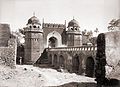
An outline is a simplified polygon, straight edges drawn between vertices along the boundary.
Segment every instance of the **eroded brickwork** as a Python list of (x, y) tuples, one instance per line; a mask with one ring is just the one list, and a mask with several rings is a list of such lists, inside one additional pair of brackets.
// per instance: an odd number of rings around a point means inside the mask
[(8, 43), (8, 47), (0, 47), (0, 65), (4, 65), (9, 66), (12, 68), (14, 68), (16, 64), (16, 53), (17, 45), (16, 40), (12, 38), (13, 39), (10, 39)]

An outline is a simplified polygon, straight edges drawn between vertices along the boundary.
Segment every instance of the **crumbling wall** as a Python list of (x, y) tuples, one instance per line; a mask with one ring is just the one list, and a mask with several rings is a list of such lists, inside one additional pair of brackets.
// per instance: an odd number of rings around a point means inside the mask
[(107, 65), (106, 64), (107, 69), (106, 67), (107, 71), (106, 69), (107, 73), (106, 73), (109, 77), (110, 71), (111, 71), (117, 66), (120, 60), (120, 31), (115, 31), (113, 32), (109, 32), (105, 33), (105, 35), (106, 39), (105, 37), (106, 43), (106, 51), (105, 49), (106, 53), (106, 57)]
[(16, 56), (17, 44), (15, 38), (10, 38), (8, 42), (8, 47), (0, 47), (0, 65), (3, 65), (8, 66), (12, 68), (14, 68), (16, 64)]
[(6, 46), (4, 47), (8, 46), (8, 41), (10, 37), (10, 25), (8, 24), (1, 24), (0, 22), (0, 47)]
[(119, 59), (120, 55), (120, 31), (113, 31), (115, 32), (111, 32), (103, 33), (99, 34), (97, 38), (97, 47), (96, 62), (96, 68), (95, 73), (97, 84), (98, 87), (120, 87), (120, 80), (119, 82), (120, 78), (120, 57)]

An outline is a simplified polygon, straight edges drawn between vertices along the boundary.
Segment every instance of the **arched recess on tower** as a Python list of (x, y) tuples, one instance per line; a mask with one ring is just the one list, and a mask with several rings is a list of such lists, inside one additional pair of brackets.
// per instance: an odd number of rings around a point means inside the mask
[(60, 34), (56, 31), (54, 31), (50, 32), (47, 36), (47, 47), (60, 47), (62, 44), (62, 38)]
[(88, 57), (86, 60), (86, 71), (85, 69), (86, 76), (91, 77), (95, 76), (94, 75), (94, 67), (95, 63), (93, 57)]

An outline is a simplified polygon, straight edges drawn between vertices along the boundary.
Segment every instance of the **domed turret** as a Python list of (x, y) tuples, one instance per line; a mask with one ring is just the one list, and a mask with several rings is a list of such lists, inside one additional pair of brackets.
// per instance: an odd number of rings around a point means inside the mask
[(68, 27), (66, 28), (68, 28), (67, 32), (70, 33), (80, 33), (80, 28), (79, 30), (80, 27), (78, 21), (77, 21), (74, 19), (73, 19), (68, 23)]
[(77, 21), (74, 19), (72, 20), (68, 23), (68, 27), (76, 27), (80, 28), (78, 21)]
[(80, 27), (78, 22), (74, 19), (72, 20), (68, 23), (68, 28), (67, 26), (68, 29), (66, 33), (67, 33), (67, 45), (70, 46), (81, 46), (82, 44), (82, 38), (81, 31), (79, 29)]
[(34, 16), (32, 16), (28, 21), (27, 25), (30, 24), (37, 24), (41, 25), (38, 18)]
[(77, 32), (75, 31), (79, 32), (80, 30), (79, 29), (80, 27), (78, 22), (74, 19), (72, 20), (68, 23), (68, 28), (67, 26), (68, 30), (69, 33), (69, 31), (72, 32), (70, 31), (74, 32), (72, 31)]
[(34, 16), (32, 16), (28, 21), (27, 26), (28, 27), (24, 28), (25, 36), (25, 52), (24, 63), (28, 64), (32, 64), (35, 63), (40, 56), (43, 51), (44, 47), (43, 40), (43, 29), (40, 27), (41, 25), (38, 18)]
[[(38, 30), (39, 29), (40, 31), (40, 27), (41, 25), (38, 18), (36, 16), (32, 16), (28, 21), (27, 26), (29, 29), (26, 30)], [(42, 32), (42, 29), (41, 30)]]

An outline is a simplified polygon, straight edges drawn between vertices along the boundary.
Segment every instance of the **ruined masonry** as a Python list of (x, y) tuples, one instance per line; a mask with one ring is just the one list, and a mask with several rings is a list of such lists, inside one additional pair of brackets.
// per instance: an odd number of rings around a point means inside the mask
[(17, 50), (16, 52), (17, 48), (17, 45), (15, 37), (12, 37), (10, 32), (10, 28), (8, 24), (0, 24), (0, 65), (3, 65), (8, 66), (12, 68), (15, 68), (16, 62), (16, 54)]

